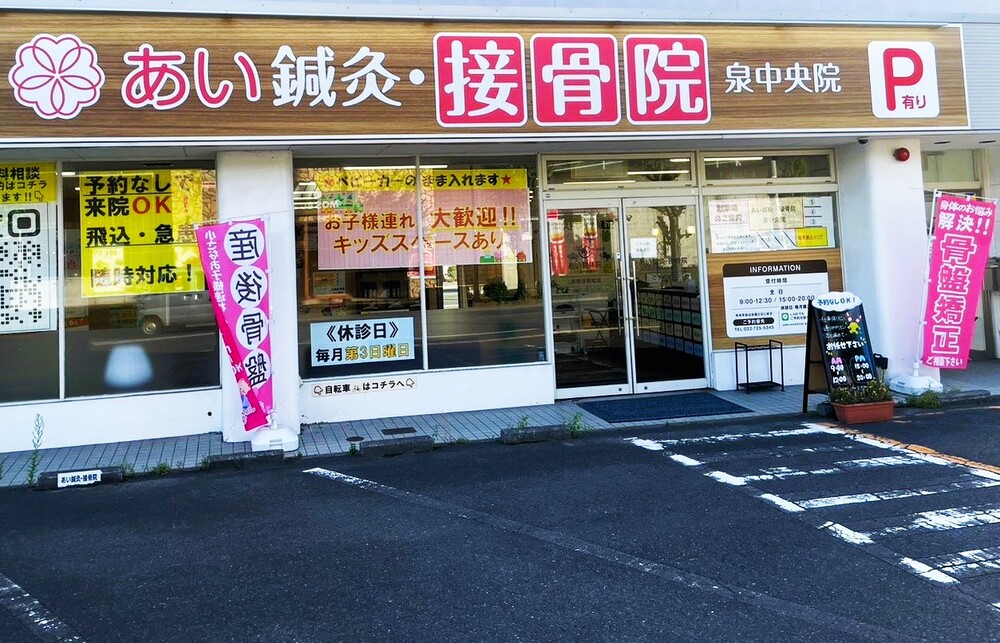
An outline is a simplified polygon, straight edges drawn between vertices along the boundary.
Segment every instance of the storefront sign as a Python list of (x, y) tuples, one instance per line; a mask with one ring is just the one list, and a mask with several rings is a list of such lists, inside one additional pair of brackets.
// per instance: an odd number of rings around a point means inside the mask
[(56, 287), (58, 256), (56, 245), (55, 203), (38, 202), (15, 205), (0, 205), (0, 334), (54, 330), (57, 324), (56, 307)]
[(775, 197), (768, 198), (717, 199), (709, 201), (709, 223), (713, 253), (752, 252), (804, 248), (833, 247), (833, 205), (831, 196), (799, 197)]
[(531, 263), (532, 255), (527, 175), (524, 169), (482, 170), (428, 170), (421, 173), (421, 187), (424, 243), (422, 252), (418, 239), (416, 170), (324, 170), (301, 170), (298, 175), (297, 195), (313, 194), (312, 201), (297, 197), (297, 211), (318, 211), (318, 263), (321, 270), (418, 267), (422, 256), (425, 266), (518, 262)]
[(205, 283), (193, 230), (202, 217), (202, 183), (200, 170), (121, 173), (86, 173), (79, 176), (79, 191), (82, 251), (81, 284), (83, 297), (103, 297), (163, 293), (204, 291)]
[(129, 14), (122, 29), (109, 28), (106, 15), (22, 11), (1, 13), (0, 60), (6, 91), (0, 93), (0, 140), (181, 138), (218, 139), (237, 137), (398, 140), (398, 136), (492, 136), (507, 134), (541, 139), (585, 131), (611, 132), (626, 137), (675, 130), (716, 132), (968, 128), (961, 29), (931, 26), (637, 24), (408, 21)]
[(923, 362), (930, 366), (952, 369), (963, 369), (967, 366), (986, 263), (996, 221), (997, 201), (940, 193), (935, 200), (935, 225), (931, 253), (927, 303), (924, 315)]
[(382, 319), (366, 319), (346, 321), (314, 323), (310, 325), (312, 366), (332, 366), (414, 359), (414, 320), (408, 316)]
[(99, 484), (102, 479), (102, 472), (99, 468), (94, 470), (89, 470), (57, 473), (57, 488), (63, 488), (73, 486), (83, 486)]
[(199, 226), (196, 231), (202, 264), (210, 282), (210, 291), (221, 335), (235, 373), (237, 384), (242, 396), (244, 427), (249, 431), (268, 424), (268, 414), (274, 409), (271, 357), (269, 272), (264, 221), (259, 219)]
[(11, 205), (55, 202), (57, 198), (57, 192), (56, 171), (54, 163), (20, 163), (18, 164), (0, 164), (0, 205)]
[(723, 265), (723, 279), (727, 337), (734, 338), (798, 334), (806, 333), (809, 299), (829, 290), (829, 278), (826, 261), (821, 260), (795, 262), (728, 264)]
[(940, 101), (935, 48), (930, 42), (893, 42), (871, 42), (868, 46), (868, 52), (873, 113), (879, 118), (886, 119), (902, 118), (906, 119), (936, 117), (940, 112)]
[(312, 397), (323, 397), (338, 396), (344, 394), (393, 391), (404, 391), (416, 389), (417, 381), (412, 377), (402, 377), (392, 378), (380, 377), (381, 378), (345, 381), (328, 384), (312, 384)]
[[(874, 353), (868, 332), (863, 306), (860, 298), (849, 292), (826, 292), (815, 297), (808, 309), (810, 318), (807, 336), (807, 364), (822, 362), (826, 377), (827, 390), (842, 387), (860, 387), (878, 379)], [(817, 391), (807, 381), (804, 387), (806, 393)]]

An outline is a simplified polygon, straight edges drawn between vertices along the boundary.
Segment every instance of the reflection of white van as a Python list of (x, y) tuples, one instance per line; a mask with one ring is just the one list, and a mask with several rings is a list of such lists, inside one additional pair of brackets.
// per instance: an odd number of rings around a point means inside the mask
[(139, 327), (143, 334), (150, 336), (159, 334), (164, 328), (175, 327), (214, 326), (216, 322), (215, 315), (211, 300), (207, 291), (148, 295), (141, 297), (139, 301)]

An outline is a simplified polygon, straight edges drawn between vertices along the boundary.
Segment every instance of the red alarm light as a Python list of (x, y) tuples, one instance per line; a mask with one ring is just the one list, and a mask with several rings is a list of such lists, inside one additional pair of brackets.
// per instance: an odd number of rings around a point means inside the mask
[(896, 148), (893, 153), (894, 158), (898, 161), (903, 162), (907, 161), (910, 157), (910, 151), (906, 148)]

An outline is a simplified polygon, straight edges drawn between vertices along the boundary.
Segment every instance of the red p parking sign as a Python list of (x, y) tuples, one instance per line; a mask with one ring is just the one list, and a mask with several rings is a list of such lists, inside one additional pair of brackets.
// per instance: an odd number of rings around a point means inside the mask
[(935, 48), (931, 42), (908, 42), (876, 41), (868, 45), (869, 71), (873, 114), (878, 118), (892, 119), (907, 118), (936, 118), (940, 112), (940, 105)]

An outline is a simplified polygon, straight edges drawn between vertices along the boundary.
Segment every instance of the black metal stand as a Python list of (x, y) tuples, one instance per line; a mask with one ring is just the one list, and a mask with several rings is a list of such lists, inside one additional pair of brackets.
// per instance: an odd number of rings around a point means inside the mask
[[(761, 390), (778, 387), (785, 391), (784, 375), (783, 343), (778, 340), (770, 339), (767, 344), (752, 345), (741, 342), (734, 342), (734, 352), (737, 390), (745, 389), (748, 394), (754, 390)], [(768, 350), (768, 380), (751, 381), (749, 364), (751, 351)], [(780, 381), (774, 379), (774, 353), (776, 349), (778, 354), (780, 374)], [(740, 382), (740, 354), (742, 350), (744, 360), (744, 381)]]

